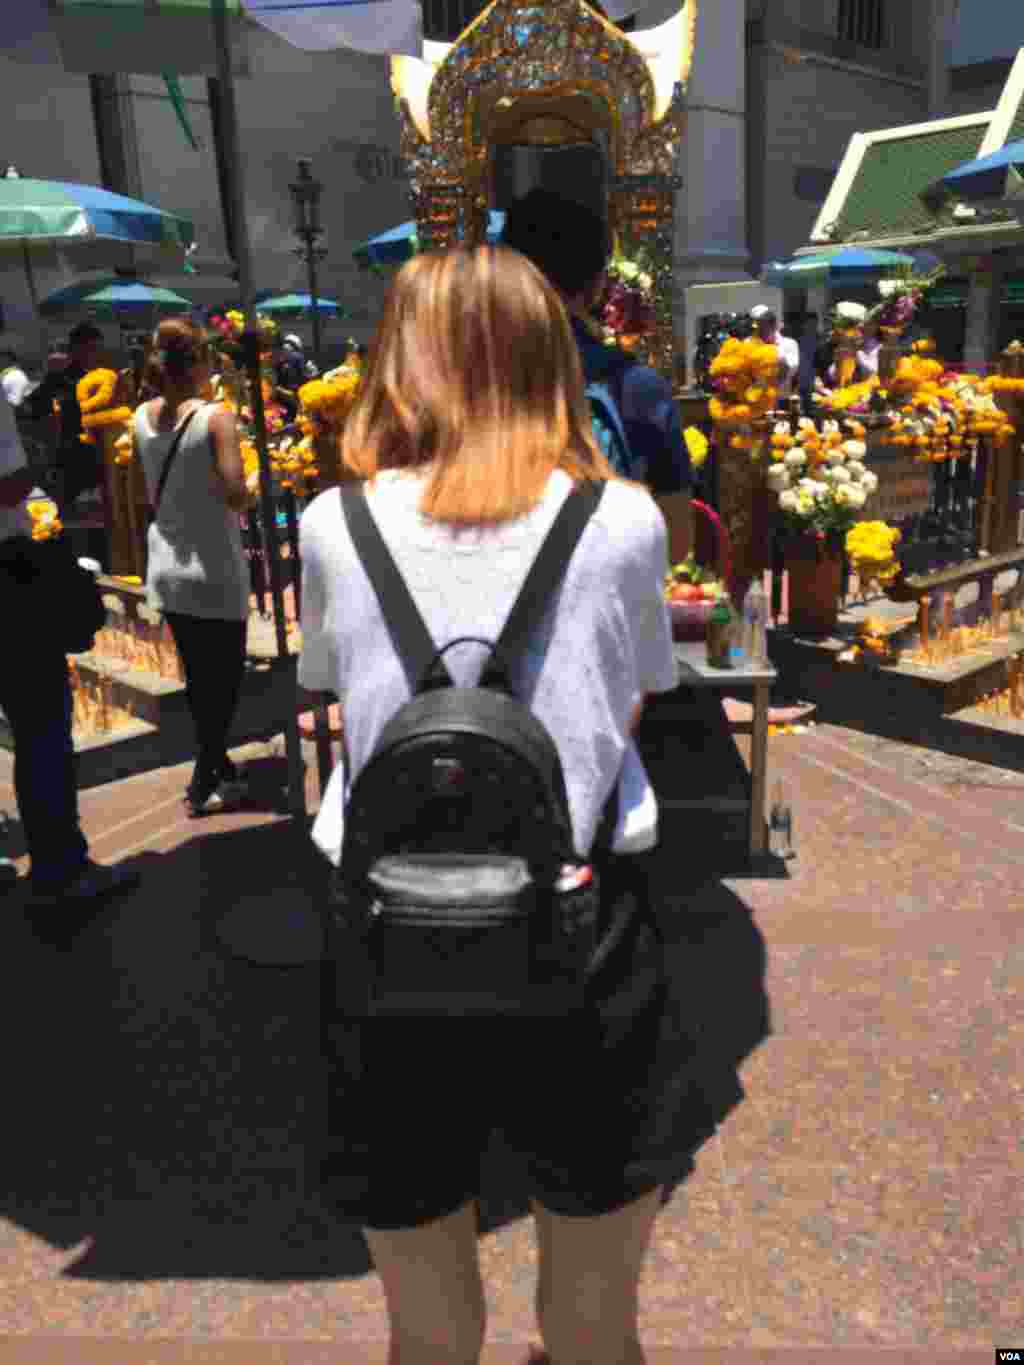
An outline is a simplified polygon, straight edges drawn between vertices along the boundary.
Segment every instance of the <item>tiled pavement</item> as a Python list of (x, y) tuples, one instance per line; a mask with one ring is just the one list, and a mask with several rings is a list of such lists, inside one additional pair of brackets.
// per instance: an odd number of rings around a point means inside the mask
[[(745, 1359), (788, 1365), (824, 1360), (992, 1361), (994, 1346), (1024, 1346), (1024, 1105), (1022, 1101), (1024, 926), (1024, 776), (983, 770), (938, 776), (903, 754), (825, 726), (770, 741), (770, 771), (792, 790), (798, 855), (782, 877), (706, 878), (680, 913), (751, 915), (766, 944), (775, 1033), (742, 1068), (747, 1097), (698, 1156), (698, 1171), (663, 1211), (642, 1285), (642, 1332), (652, 1365)], [(6, 1046), (5, 1158), (0, 1176), (0, 1365), (320, 1365), (385, 1360), (383, 1299), (359, 1232), (334, 1221), (309, 1184), (302, 1154), (316, 1120), (316, 968), (259, 968), (226, 957), (212, 928), (231, 907), (301, 906), (316, 877), (303, 839), (272, 807), (284, 760), (251, 748), (264, 809), (189, 823), (177, 805), (187, 769), (163, 770), (82, 794), (83, 823), (98, 859), (140, 858), (144, 887), (91, 928), (71, 957), (58, 958), (29, 937), (13, 892), (0, 930)], [(480, 1247), (490, 1309), (487, 1365), (519, 1365), (531, 1335), (535, 1256), (529, 1219), (512, 1200), (485, 1221)], [(0, 808), (12, 809), (7, 756), (0, 755)]]

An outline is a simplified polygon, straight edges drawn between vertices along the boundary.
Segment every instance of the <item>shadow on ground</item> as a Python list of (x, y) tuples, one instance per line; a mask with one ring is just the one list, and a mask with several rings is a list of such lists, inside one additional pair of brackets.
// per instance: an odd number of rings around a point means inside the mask
[[(314, 1156), (325, 1114), (325, 1073), (320, 1053), (319, 967), (253, 967), (224, 953), (215, 926), (232, 907), (248, 906), (253, 916), (319, 903), (326, 871), (303, 828), (284, 822), (195, 837), (171, 853), (141, 855), (142, 886), (132, 899), (109, 907), (64, 955), (34, 941), (18, 907), (10, 903), (0, 934), (3, 965), (8, 1111), (0, 1202), (2, 1215), (72, 1257), (64, 1276), (103, 1281), (208, 1277), (268, 1281), (358, 1277), (371, 1268), (361, 1230), (339, 1219), (320, 1195)], [(691, 867), (687, 878), (675, 871), (663, 900), (669, 972), (699, 1031), (729, 1066), (748, 1054), (767, 1034), (764, 943), (745, 906), (713, 876)], [(513, 1157), (496, 1144), (484, 1164), (481, 1222), (483, 1233), (528, 1213), (527, 1191)]]

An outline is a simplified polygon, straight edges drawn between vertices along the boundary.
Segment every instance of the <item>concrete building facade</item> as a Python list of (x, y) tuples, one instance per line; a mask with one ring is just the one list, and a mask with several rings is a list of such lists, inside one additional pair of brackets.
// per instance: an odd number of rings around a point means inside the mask
[[(696, 57), (691, 77), (688, 133), (679, 150), (680, 191), (676, 250), (680, 337), (687, 285), (756, 276), (765, 262), (788, 254), (807, 240), (852, 136), (861, 129), (910, 123), (953, 111), (958, 101), (994, 107), (980, 81), (1003, 85), (993, 64), (1006, 58), (1000, 33), (992, 34), (993, 53), (973, 42), (967, 62), (958, 62), (956, 0), (699, 0)], [(241, 23), (236, 44), (237, 95), (256, 288), (302, 288), (305, 270), (294, 254), (288, 188), (298, 156), (309, 156), (325, 187), (323, 203), (328, 253), (321, 270), (323, 293), (339, 300), (348, 315), (328, 332), (328, 347), (349, 334), (365, 340), (377, 317), (385, 283), (355, 267), (351, 251), (368, 237), (410, 217), (386, 58), (347, 52), (300, 52), (253, 25)], [(10, 136), (0, 155), (24, 175), (92, 181), (181, 213), (196, 222), (198, 276), (178, 279), (194, 297), (211, 297), (230, 273), (233, 233), (218, 160), (218, 84), (206, 76), (181, 77), (178, 111), (159, 75), (73, 75), (64, 70), (47, 0), (19, 0), (0, 62), (0, 102)], [(13, 260), (0, 267), (0, 292), (8, 333), (22, 334), (29, 351), (39, 344), (20, 265)], [(54, 253), (38, 259), (38, 290), (42, 295), (73, 277), (74, 266)], [(676, 10), (675, 0), (653, 0), (636, 19), (636, 27), (652, 27)], [(458, 18), (472, 18), (475, 0), (464, 0)]]

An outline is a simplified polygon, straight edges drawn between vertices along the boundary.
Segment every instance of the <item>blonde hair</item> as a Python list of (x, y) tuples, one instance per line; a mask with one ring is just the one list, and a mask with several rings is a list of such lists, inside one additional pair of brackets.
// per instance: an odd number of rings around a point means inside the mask
[(486, 246), (420, 254), (402, 268), (388, 293), (380, 326), (371, 347), (363, 387), (342, 434), (342, 465), (355, 478), (372, 479), (381, 469), (432, 466), (420, 509), (428, 518), (455, 525), (491, 525), (519, 518), (540, 502), (552, 470), (562, 468), (575, 482), (616, 477), (595, 442), (578, 350), (565, 310), (556, 292), (528, 260), (508, 248)]

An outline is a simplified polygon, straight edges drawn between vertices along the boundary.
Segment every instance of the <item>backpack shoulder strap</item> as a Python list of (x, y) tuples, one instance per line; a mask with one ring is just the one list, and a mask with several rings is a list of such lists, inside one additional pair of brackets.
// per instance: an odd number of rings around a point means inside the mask
[[(438, 652), (419, 610), (384, 540), (367, 504), (363, 483), (347, 483), (338, 487), (342, 510), (355, 549), (377, 597), (396, 652), (409, 672), (414, 690), (422, 680)], [(454, 684), (440, 660), (434, 672), (440, 671), (446, 685)]]
[[(564, 502), (548, 533), (515, 601), (493, 652), (508, 664), (525, 654), (531, 633), (542, 617), (549, 599), (563, 579), (574, 551), (586, 526), (599, 504), (605, 488), (604, 482), (589, 481), (576, 485)], [(493, 663), (488, 663), (481, 679), (482, 686), (494, 680), (491, 673)]]

